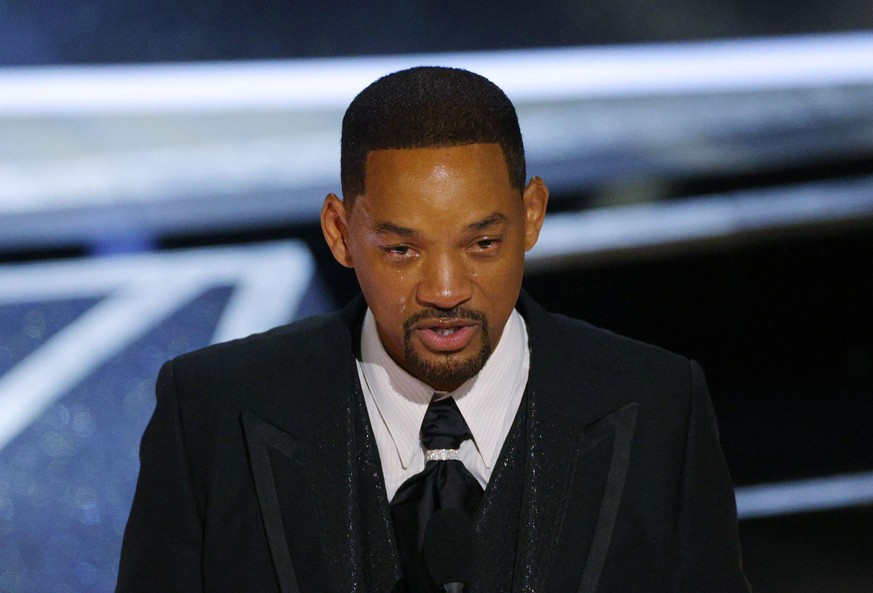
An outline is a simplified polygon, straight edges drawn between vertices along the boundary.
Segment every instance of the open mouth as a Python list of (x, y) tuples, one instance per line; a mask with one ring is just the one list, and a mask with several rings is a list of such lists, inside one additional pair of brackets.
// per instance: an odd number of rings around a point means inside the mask
[(455, 327), (439, 328), (441, 327), (432, 327), (431, 330), (439, 335), (448, 336), (454, 334), (459, 328)]
[(467, 347), (473, 339), (479, 324), (472, 320), (439, 320), (436, 325), (433, 320), (424, 321), (412, 331), (427, 350), (443, 354), (460, 351)]
[(418, 343), (419, 349), (443, 356), (459, 353), (467, 349), (475, 342), (487, 341), (487, 320), (483, 312), (465, 307), (457, 307), (451, 311), (444, 311), (433, 309), (423, 309), (404, 323), (406, 348), (411, 348), (413, 343)]

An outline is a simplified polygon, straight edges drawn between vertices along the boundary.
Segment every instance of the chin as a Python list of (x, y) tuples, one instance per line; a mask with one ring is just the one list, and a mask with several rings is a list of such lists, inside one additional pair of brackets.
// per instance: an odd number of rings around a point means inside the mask
[(487, 340), (483, 340), (478, 351), (468, 355), (451, 354), (425, 358), (407, 343), (404, 354), (407, 368), (411, 374), (436, 389), (442, 391), (451, 391), (455, 389), (467, 380), (479, 373), (486, 363), (491, 351), (490, 345)]

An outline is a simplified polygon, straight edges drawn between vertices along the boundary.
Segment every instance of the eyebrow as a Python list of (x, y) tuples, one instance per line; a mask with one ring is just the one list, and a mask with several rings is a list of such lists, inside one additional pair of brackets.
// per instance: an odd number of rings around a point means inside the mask
[(392, 234), (405, 237), (417, 237), (421, 235), (417, 231), (408, 227), (403, 227), (390, 222), (384, 222), (377, 224), (375, 229), (378, 234)]
[(498, 212), (494, 212), (485, 218), (471, 224), (466, 227), (466, 231), (481, 231), (498, 224), (508, 222), (508, 218), (504, 215)]
[[(403, 237), (415, 238), (420, 237), (420, 233), (416, 230), (408, 227), (404, 227), (390, 222), (381, 222), (376, 225), (375, 230), (378, 234), (391, 234)], [(508, 218), (504, 215), (498, 212), (494, 212), (483, 219), (470, 224), (464, 229), (469, 232), (474, 231), (480, 231), (502, 223), (508, 222)]]

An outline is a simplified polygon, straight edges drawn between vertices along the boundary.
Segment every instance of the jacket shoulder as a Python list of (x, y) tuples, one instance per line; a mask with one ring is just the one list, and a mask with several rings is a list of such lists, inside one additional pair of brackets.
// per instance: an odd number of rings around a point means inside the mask
[(623, 366), (629, 364), (641, 369), (681, 368), (686, 374), (690, 360), (686, 357), (658, 346), (618, 334), (585, 321), (557, 313), (548, 312), (525, 294), (519, 304), (524, 316), (528, 322), (532, 346), (550, 350), (560, 356), (575, 358), (583, 357), (592, 363), (610, 367)]
[(686, 368), (689, 362), (687, 357), (656, 345), (616, 333), (610, 330), (597, 326), (586, 321), (572, 318), (559, 314), (550, 314), (556, 323), (563, 327), (564, 331), (573, 334), (577, 341), (591, 344), (598, 353), (611, 359), (620, 358), (632, 358), (639, 363), (650, 360), (657, 364), (678, 364)]
[(182, 355), (167, 363), (172, 370), (172, 389), (182, 407), (197, 415), (210, 416), (223, 410), (232, 416), (245, 407), (272, 408), (281, 401), (286, 408), (311, 407), (312, 401), (307, 394), (327, 392), (331, 386), (347, 385), (354, 377), (354, 357), (351, 331), (342, 318), (336, 313), (312, 317), (243, 338), (213, 345)]
[(579, 419), (597, 418), (631, 402), (637, 402), (642, 414), (654, 418), (672, 416), (678, 421), (687, 414), (692, 390), (693, 363), (687, 358), (662, 348), (620, 335), (587, 322), (546, 311), (534, 303), (527, 302), (522, 310), (527, 323), (531, 357), (530, 384), (548, 394), (551, 400), (562, 403), (566, 412)]
[(292, 355), (318, 356), (327, 353), (326, 349), (318, 346), (331, 344), (331, 351), (335, 351), (339, 343), (345, 342), (350, 343), (349, 329), (335, 312), (306, 318), (259, 333), (242, 338), (211, 345), (176, 357), (173, 362), (176, 367), (191, 368), (206, 367), (221, 372), (236, 370), (236, 366), (251, 364), (258, 361), (281, 358), (288, 362), (286, 357)]

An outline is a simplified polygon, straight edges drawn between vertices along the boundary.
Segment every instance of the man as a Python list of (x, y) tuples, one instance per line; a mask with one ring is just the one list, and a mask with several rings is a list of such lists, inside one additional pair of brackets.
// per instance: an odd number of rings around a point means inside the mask
[[(156, 410), (142, 440), (140, 480), (123, 543), (118, 592), (389, 592), (441, 590), (442, 581), (420, 549), (462, 546), (427, 543), (431, 518), (449, 509), (471, 519), (479, 561), (462, 581), (467, 592), (732, 592), (748, 590), (740, 565), (733, 494), (703, 376), (695, 362), (544, 311), (521, 291), (524, 255), (537, 242), (549, 194), (541, 178), (526, 179), (524, 152), (514, 108), (499, 88), (476, 74), (447, 68), (414, 68), (378, 79), (352, 102), (342, 123), (342, 199), (329, 194), (322, 209), (323, 234), (338, 263), (355, 270), (363, 296), (344, 310), (182, 356), (164, 366), (158, 379)], [(456, 432), (451, 445), (430, 446), (431, 438), (445, 438), (447, 418)]]

